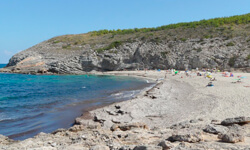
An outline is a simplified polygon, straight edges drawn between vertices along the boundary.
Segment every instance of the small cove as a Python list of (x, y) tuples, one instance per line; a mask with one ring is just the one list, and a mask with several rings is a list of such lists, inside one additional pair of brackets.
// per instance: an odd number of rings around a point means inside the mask
[(80, 116), (83, 112), (92, 107), (96, 107), (130, 99), (139, 93), (143, 89), (151, 85), (144, 80), (130, 77), (114, 76), (80, 75), (34, 75), (12, 74), (0, 73), (0, 134), (2, 134), (16, 140), (23, 140), (32, 137), (41, 132), (49, 133), (59, 128), (67, 128), (72, 126), (76, 117)]

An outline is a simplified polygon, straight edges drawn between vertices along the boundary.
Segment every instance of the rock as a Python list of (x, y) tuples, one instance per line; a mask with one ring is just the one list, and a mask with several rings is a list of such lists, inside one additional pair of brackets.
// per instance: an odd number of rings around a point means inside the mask
[[(75, 144), (69, 146), (68, 145), (66, 149), (71, 150), (89, 150), (89, 148), (83, 147), (81, 146), (83, 145), (73, 145)], [(61, 148), (64, 149), (66, 148)]]
[(74, 125), (73, 127), (69, 128), (69, 131), (74, 132), (80, 131), (84, 130), (84, 126), (82, 125)]
[(162, 147), (162, 150), (168, 150), (174, 147), (170, 142), (164, 141), (162, 141), (157, 145)]
[(222, 121), (221, 124), (226, 126), (234, 124), (245, 124), (250, 123), (250, 117), (246, 117), (242, 116), (243, 117), (229, 118), (228, 118)]
[(229, 131), (227, 133), (221, 134), (218, 135), (218, 138), (221, 139), (222, 142), (232, 143), (243, 142), (245, 138), (245, 137), (244, 133), (245, 135), (244, 129), (240, 126), (236, 124), (231, 125), (233, 126), (229, 126)]
[(116, 110), (117, 109), (120, 109), (122, 107), (118, 105), (115, 105)]
[[(230, 67), (227, 63), (233, 55), (240, 54), (235, 61), (232, 67), (243, 68), (249, 68), (249, 61), (246, 61), (247, 56), (249, 55), (247, 38), (241, 36), (230, 39), (237, 45), (244, 45), (242, 46), (235, 46), (227, 47), (225, 40), (222, 36), (217, 38), (220, 40), (213, 38), (209, 40), (204, 40), (203, 42), (197, 41), (197, 37), (193, 39), (189, 39), (185, 42), (181, 42), (175, 39), (159, 39), (159, 42), (152, 42), (153, 39), (145, 41), (140, 39), (141, 37), (132, 40), (134, 42), (124, 40), (121, 45), (99, 53), (97, 49), (106, 47), (111, 43), (101, 40), (93, 41), (84, 45), (76, 44), (67, 45), (71, 42), (69, 41), (62, 41), (59, 43), (53, 43), (57, 40), (55, 38), (45, 41), (15, 55), (11, 58), (6, 68), (0, 70), (6, 72), (31, 73), (46, 73), (73, 74), (82, 74), (86, 72), (101, 71), (130, 70), (141, 69), (145, 66), (149, 69), (153, 69), (157, 68), (162, 69), (175, 68), (184, 70), (186, 65), (191, 68), (200, 68), (204, 66), (208, 68), (221, 67), (226, 68)], [(193, 32), (188, 32), (191, 29), (184, 29), (189, 35), (191, 38)], [(230, 55), (226, 55), (224, 54), (230, 51)], [(80, 35), (72, 35), (72, 38), (76, 36), (82, 36)], [(217, 48), (219, 43), (220, 49)], [(178, 48), (178, 53), (175, 52)], [(216, 40), (218, 42), (211, 42)]]
[(66, 130), (67, 129), (60, 128), (58, 129), (57, 130), (52, 132), (52, 134), (56, 134), (60, 132), (65, 132)]
[(112, 125), (111, 129), (109, 130), (114, 131), (115, 131), (119, 129), (123, 131), (125, 131), (137, 128), (148, 129), (148, 126), (146, 124), (142, 123), (133, 123), (131, 124), (121, 124), (117, 125), (117, 124)]
[(183, 121), (185, 122), (181, 122), (177, 124), (172, 125), (170, 128), (171, 129), (178, 129), (189, 128), (191, 126), (189, 121)]
[(55, 142), (51, 143), (51, 145), (52, 147), (56, 147), (58, 145), (56, 144), (58, 143)]
[(102, 145), (98, 145), (91, 147), (90, 150), (110, 150), (109, 147)]
[(113, 124), (110, 129), (111, 131), (115, 131), (119, 129), (119, 125), (115, 124)]
[(5, 136), (0, 134), (0, 144), (9, 144), (9, 143), (14, 141)]
[(227, 127), (214, 125), (212, 124), (210, 124), (206, 126), (203, 130), (205, 132), (212, 133), (213, 134), (217, 134), (222, 133), (223, 134), (228, 132), (229, 130)]
[(202, 133), (198, 131), (185, 131), (181, 132), (177, 134), (173, 134), (169, 139), (169, 140), (175, 142), (173, 141), (186, 142), (193, 143), (198, 142), (203, 140)]
[(132, 149), (136, 146), (131, 145), (129, 146), (124, 146), (118, 149), (121, 150), (134, 150)]
[(158, 146), (136, 146), (136, 148), (135, 146), (133, 150), (162, 150), (162, 147)]
[(219, 134), (218, 136), (219, 140), (220, 138), (222, 142), (232, 143), (243, 142), (244, 140), (244, 136), (242, 134), (233, 132), (229, 132), (225, 134)]
[(199, 121), (197, 119), (194, 119), (190, 120), (190, 123), (197, 123)]
[(212, 121), (211, 119), (211, 124), (219, 124), (219, 120), (217, 120), (213, 119)]
[(198, 118), (198, 121), (204, 121), (204, 119), (202, 118)]

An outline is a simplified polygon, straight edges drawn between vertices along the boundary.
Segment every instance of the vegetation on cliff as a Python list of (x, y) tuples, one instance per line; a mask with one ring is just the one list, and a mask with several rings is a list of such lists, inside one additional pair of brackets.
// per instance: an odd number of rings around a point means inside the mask
[(154, 28), (142, 28), (140, 29), (136, 28), (132, 29), (128, 29), (120, 30), (122, 29), (114, 30), (104, 30), (94, 31), (90, 32), (92, 36), (95, 35), (113, 34), (127, 34), (139, 32), (148, 32), (164, 30), (180, 28), (188, 28), (207, 27), (219, 27), (225, 25), (235, 25), (246, 24), (250, 23), (250, 14), (244, 14), (246, 15), (241, 15), (229, 17), (216, 18), (207, 20), (196, 21), (187, 23), (180, 23), (167, 25)]
[[(228, 39), (239, 36), (244, 36), (246, 37), (250, 35), (250, 13), (248, 14), (229, 17), (216, 18), (207, 20), (196, 21), (187, 23), (180, 23), (167, 25), (154, 28), (143, 28), (139, 29), (137, 28), (133, 29), (103, 30), (88, 32), (90, 33), (71, 35), (66, 35), (55, 37), (49, 40), (52, 44), (63, 43), (62, 49), (75, 49), (79, 46), (88, 44), (99, 53), (113, 48), (118, 47), (124, 43), (128, 43), (133, 42), (137, 40), (148, 42), (153, 42), (158, 44), (164, 41), (175, 41), (186, 42), (187, 39), (200, 39), (201, 43), (205, 39), (218, 37), (222, 37)], [(227, 47), (228, 46), (233, 46), (233, 43), (228, 43)], [(102, 47), (97, 47), (96, 44), (102, 44)]]

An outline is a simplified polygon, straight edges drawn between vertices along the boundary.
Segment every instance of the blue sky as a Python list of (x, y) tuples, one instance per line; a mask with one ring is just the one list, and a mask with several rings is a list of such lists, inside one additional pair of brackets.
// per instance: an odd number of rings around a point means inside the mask
[(195, 21), (212, 18), (229, 16), (250, 13), (250, 0), (0, 0), (0, 63), (7, 63), (11, 56), (34, 45), (43, 41), (59, 35), (84, 33), (95, 30), (106, 29), (120, 29), (131, 28), (154, 27), (173, 23)]

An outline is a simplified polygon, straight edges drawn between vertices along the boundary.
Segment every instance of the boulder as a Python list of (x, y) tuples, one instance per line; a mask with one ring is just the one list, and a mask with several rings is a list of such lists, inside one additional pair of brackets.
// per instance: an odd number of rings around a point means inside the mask
[(175, 142), (173, 141), (186, 142), (193, 143), (198, 142), (203, 140), (203, 137), (201, 132), (197, 131), (185, 131), (175, 134), (173, 134), (169, 139), (169, 140)]
[(234, 124), (245, 124), (250, 123), (250, 117), (246, 117), (242, 116), (243, 117), (229, 118), (228, 118), (222, 121), (221, 124), (226, 126)]
[(123, 131), (125, 131), (137, 128), (148, 129), (148, 126), (146, 124), (142, 123), (132, 123), (130, 124), (118, 124), (120, 125), (115, 124), (111, 127), (111, 131), (115, 131), (119, 129)]
[(170, 127), (170, 129), (179, 129), (188, 128), (192, 125), (190, 125), (190, 121), (186, 121), (182, 122), (175, 124)]
[(220, 138), (222, 142), (232, 143), (243, 142), (244, 140), (244, 136), (242, 134), (233, 132), (229, 132), (225, 134), (219, 134), (218, 136), (219, 140)]
[(245, 137), (244, 137), (245, 135), (244, 128), (243, 128), (239, 125), (235, 124), (231, 126), (229, 126), (229, 131), (227, 133), (221, 134), (218, 135), (218, 138), (221, 139), (222, 142), (232, 143), (243, 142)]
[(216, 134), (223, 133), (221, 134), (227, 133), (229, 129), (227, 127), (214, 125), (212, 124), (210, 124), (206, 126), (203, 130), (203, 131), (209, 133)]
[(133, 150), (162, 150), (162, 147), (158, 146), (136, 146), (136, 148), (135, 146)]
[(162, 147), (162, 150), (168, 150), (174, 147), (170, 142), (166, 141), (162, 141), (157, 145)]

